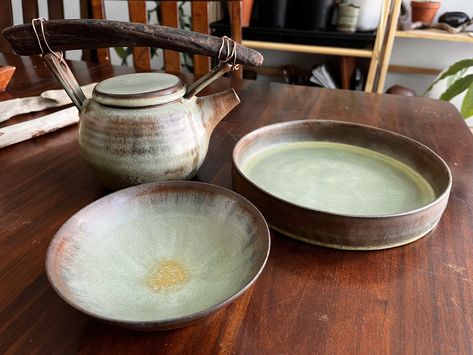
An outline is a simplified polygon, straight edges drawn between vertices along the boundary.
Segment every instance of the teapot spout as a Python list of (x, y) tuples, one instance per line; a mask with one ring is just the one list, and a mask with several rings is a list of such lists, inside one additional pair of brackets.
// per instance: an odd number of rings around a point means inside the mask
[(202, 115), (203, 123), (208, 135), (210, 135), (219, 122), (236, 106), (240, 103), (240, 100), (234, 89), (228, 89), (228, 90), (215, 94), (203, 97), (196, 98), (196, 105), (200, 108)]

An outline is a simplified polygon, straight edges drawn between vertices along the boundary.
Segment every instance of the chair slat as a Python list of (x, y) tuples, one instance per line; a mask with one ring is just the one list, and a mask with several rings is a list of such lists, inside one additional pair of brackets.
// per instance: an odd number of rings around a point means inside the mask
[(34, 18), (38, 18), (39, 16), (39, 10), (37, 0), (22, 0), (22, 4), (23, 20), (24, 23), (30, 23)]
[[(242, 41), (242, 37), (241, 14), (242, 11), (241, 6), (241, 1), (226, 1), (230, 9), (231, 34), (232, 39), (240, 44)], [(243, 79), (243, 71), (241, 67), (239, 70), (233, 72), (233, 77), (239, 79)]]
[[(12, 10), (11, 1), (9, 0), (1, 0), (0, 3), (0, 13), (3, 15), (0, 15), (0, 30), (6, 27), (13, 25), (13, 14)], [(4, 36), (0, 36), (0, 52), (7, 53), (12, 53), (12, 50), (9, 44), (3, 37)]]
[[(147, 20), (146, 1), (140, 1), (136, 0), (134, 1), (128, 1), (129, 17), (131, 22), (137, 22), (146, 24)], [(150, 49), (147, 47), (133, 47), (133, 58), (134, 66), (141, 69), (150, 70), (151, 68), (151, 62)]]
[[(161, 15), (161, 24), (167, 26), (174, 27), (178, 27), (178, 16), (177, 1), (161, 1), (160, 5)], [(169, 50), (164, 50), (164, 55), (165, 71), (170, 72), (181, 72), (180, 54), (177, 52)]]
[[(210, 33), (208, 20), (208, 1), (191, 1), (192, 23), (192, 30), (203, 33)], [(80, 18), (106, 19), (104, 0), (80, 0)], [(161, 24), (166, 26), (179, 27), (178, 2), (174, 0), (160, 1), (161, 17)], [(232, 38), (241, 43), (241, 6), (240, 1), (228, 1), (231, 17), (231, 26)], [(134, 22), (147, 23), (146, 0), (128, 0), (128, 5), (130, 21)], [(135, 67), (149, 70), (151, 66), (150, 48), (135, 47), (133, 51), (133, 61)], [(39, 17), (39, 11), (38, 0), (21, 0), (23, 15), (23, 20), (26, 24), (33, 19)], [(0, 29), (13, 24), (12, 0), (0, 0)], [(181, 72), (181, 67), (180, 53), (165, 49), (164, 54), (165, 70), (171, 72)], [(91, 51), (84, 51), (82, 58), (86, 60), (95, 61), (101, 64), (110, 64), (110, 53), (108, 48)], [(64, 0), (47, 0), (49, 19), (57, 19), (64, 18)], [(194, 70), (196, 75), (203, 75), (210, 70), (210, 58), (203, 56), (194, 56)], [(4, 39), (0, 37), (0, 52), (11, 53), (12, 51), (9, 45)]]
[[(92, 17), (95, 19), (105, 19), (105, 9), (103, 0), (92, 0)], [(98, 63), (101, 64), (110, 64), (110, 52), (108, 48), (98, 48), (97, 51)]]
[[(191, 4), (192, 30), (198, 32), (208, 34), (210, 33), (208, 17), (208, 1), (193, 1)], [(198, 55), (194, 55), (194, 73), (197, 75), (201, 75), (205, 74), (210, 71), (210, 58), (206, 56)]]
[[(80, 6), (80, 18), (84, 19), (88, 18), (92, 18), (92, 10), (91, 5), (89, 0), (80, 0), (79, 4)], [(82, 60), (92, 62), (98, 62), (97, 54), (97, 50), (83, 50), (82, 53)]]
[(64, 17), (64, 5), (63, 0), (48, 0), (48, 18), (51, 19), (63, 19)]

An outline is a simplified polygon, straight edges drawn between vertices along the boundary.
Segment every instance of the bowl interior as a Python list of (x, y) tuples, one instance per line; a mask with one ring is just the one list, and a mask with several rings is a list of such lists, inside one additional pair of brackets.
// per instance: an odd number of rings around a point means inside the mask
[(48, 252), (47, 269), (51, 282), (62, 297), (74, 306), (88, 313), (105, 319), (134, 322), (156, 322), (185, 317), (204, 311), (221, 303), (236, 295), (254, 280), (264, 265), (269, 251), (269, 234), (263, 218), (250, 203), (233, 192), (210, 185), (195, 183), (162, 183), (138, 186), (117, 192), (95, 202), (77, 213), (57, 232)]

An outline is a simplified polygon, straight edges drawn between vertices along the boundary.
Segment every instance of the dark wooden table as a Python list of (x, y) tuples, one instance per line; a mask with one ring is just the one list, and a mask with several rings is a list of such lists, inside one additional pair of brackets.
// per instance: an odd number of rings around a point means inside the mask
[[(426, 237), (410, 245), (383, 251), (361, 252), (338, 251), (309, 245), (272, 233), (272, 250), (267, 266), (255, 286), (234, 303), (193, 326), (169, 332), (139, 333), (114, 327), (97, 321), (68, 306), (51, 288), (45, 274), (44, 260), (47, 247), (56, 230), (74, 213), (89, 203), (108, 193), (88, 172), (79, 158), (76, 126), (0, 150), (0, 353), (163, 353), (186, 354), (228, 353), (247, 354), (346, 354), (350, 353), (367, 354), (385, 353), (400, 354), (473, 354), (473, 136), (455, 109), (447, 103), (423, 99), (318, 89), (252, 81), (232, 81), (222, 78), (209, 89), (213, 92), (233, 85), (243, 101), (217, 128), (212, 137), (207, 158), (195, 179), (231, 187), (231, 152), (236, 141), (247, 132), (269, 123), (306, 118), (319, 118), (358, 122), (392, 130), (416, 139), (430, 147), (446, 160), (453, 173), (453, 188), (447, 209), (438, 227)], [(0, 56), (0, 64), (15, 64), (17, 71), (7, 93), (0, 95), (0, 99), (37, 94), (44, 90), (59, 87), (39, 61)], [(71, 66), (82, 84), (134, 70), (130, 68), (92, 65), (78, 62)], [(4, 124), (15, 123), (25, 117)]]

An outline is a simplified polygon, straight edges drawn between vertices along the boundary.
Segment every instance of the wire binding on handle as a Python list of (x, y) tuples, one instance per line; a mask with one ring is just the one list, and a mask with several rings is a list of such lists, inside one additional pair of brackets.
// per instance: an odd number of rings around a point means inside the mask
[[(45, 52), (43, 48), (42, 43), (43, 42), (51, 54), (52, 54), (61, 62), (63, 62), (64, 56), (63, 57), (63, 52), (57, 53), (52, 50), (47, 41), (45, 32), (44, 23), (47, 21), (42, 17), (38, 17), (40, 18), (36, 18), (31, 21), (34, 33), (35, 33), (38, 44), (43, 55), (45, 54)], [(42, 37), (42, 42), (39, 35), (35, 24), (38, 21), (40, 24), (41, 31)]]
[[(222, 43), (219, 50), (218, 55), (218, 60), (222, 63), (229, 63), (232, 67), (232, 71), (238, 70), (240, 65), (236, 63), (237, 57), (237, 49), (235, 41), (230, 38), (226, 36), (224, 36), (220, 39), (222, 39)], [(223, 49), (226, 48), (226, 54), (222, 59), (223, 53)]]
[[(73, 74), (64, 59), (63, 52), (57, 53), (52, 50), (47, 41), (44, 24), (47, 21), (43, 18), (36, 18), (32, 20), (32, 26), (40, 49), (42, 53), (42, 58), (46, 65), (47, 65), (51, 72), (61, 84), (72, 101), (76, 105), (79, 110), (82, 110), (83, 104), (86, 100), (86, 98)], [(40, 23), (41, 35), (38, 32), (36, 24), (38, 22)], [(47, 49), (49, 51), (45, 51), (43, 44)]]

